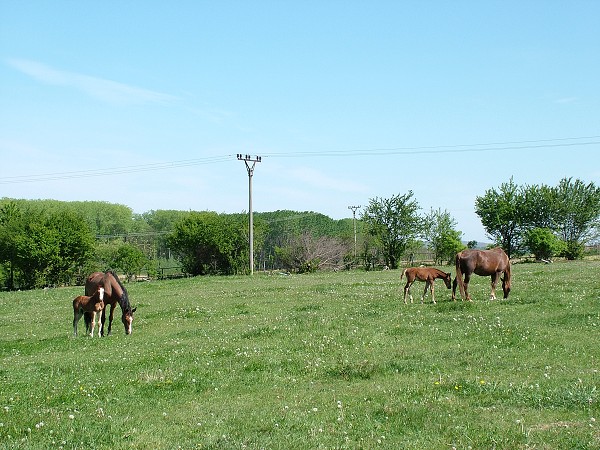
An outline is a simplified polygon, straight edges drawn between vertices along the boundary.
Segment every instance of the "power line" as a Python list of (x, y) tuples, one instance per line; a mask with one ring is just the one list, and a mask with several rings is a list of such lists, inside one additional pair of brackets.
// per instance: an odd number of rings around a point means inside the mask
[(0, 178), (0, 184), (23, 183), (43, 181), (50, 181), (81, 178), (115, 175), (140, 172), (163, 170), (175, 168), (217, 163), (228, 161), (233, 159), (233, 155), (227, 155), (223, 156), (217, 156), (195, 159), (158, 163), (116, 167), (88, 169), (84, 170), (64, 172), (60, 172), (32, 175), (26, 175), (3, 177)]
[[(405, 147), (379, 148), (348, 150), (332, 150), (312, 151), (288, 153), (289, 152), (269, 153), (263, 153), (265, 157), (332, 157), (341, 156), (345, 157), (352, 156), (370, 156), (424, 154), (480, 152), (550, 148), (559, 147), (583, 146), (588, 145), (600, 144), (600, 136), (587, 136), (585, 137), (577, 137), (539, 140), (512, 141), (502, 142), (447, 145)], [(567, 142), (580, 140), (587, 140), (582, 142)]]
[[(476, 153), (521, 150), (536, 150), (550, 148), (586, 146), (600, 144), (600, 135), (588, 136), (516, 141), (430, 146), (400, 147), (345, 150), (319, 150), (295, 152), (281, 152), (263, 153), (263, 157), (280, 158), (339, 157), (380, 156), (426, 154), (461, 153)], [(221, 155), (201, 158), (158, 163), (106, 168), (99, 168), (75, 171), (0, 177), (0, 184), (11, 184), (61, 180), (114, 175), (161, 170), (226, 162), (234, 159), (235, 155)]]

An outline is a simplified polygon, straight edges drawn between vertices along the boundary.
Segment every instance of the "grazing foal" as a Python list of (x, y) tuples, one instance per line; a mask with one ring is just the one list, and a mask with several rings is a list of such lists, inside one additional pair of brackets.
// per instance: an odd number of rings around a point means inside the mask
[[(76, 297), (73, 301), (73, 306), (74, 318), (73, 322), (74, 336), (77, 336), (77, 324), (80, 319), (86, 312), (91, 313), (92, 317), (91, 324), (86, 323), (86, 333), (93, 337), (97, 313), (101, 313), (104, 307), (104, 288), (100, 286), (96, 292), (91, 296), (86, 296), (84, 295)], [(98, 314), (98, 325), (100, 328), (100, 317)], [(100, 329), (97, 335), (100, 336)]]
[(433, 304), (437, 304), (434, 297), (434, 283), (435, 279), (439, 278), (443, 280), (447, 288), (450, 289), (452, 280), (451, 273), (446, 273), (436, 268), (422, 267), (412, 267), (404, 270), (400, 279), (402, 280), (403, 276), (406, 274), (407, 282), (404, 288), (404, 303), (407, 304), (406, 297), (408, 292), (411, 304), (413, 303), (413, 298), (410, 292), (410, 287), (416, 280), (426, 282), (425, 287), (421, 301), (422, 304), (428, 289), (430, 289)]

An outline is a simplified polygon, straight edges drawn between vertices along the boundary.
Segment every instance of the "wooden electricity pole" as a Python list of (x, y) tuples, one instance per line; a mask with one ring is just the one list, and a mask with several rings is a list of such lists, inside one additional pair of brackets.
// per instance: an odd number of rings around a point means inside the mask
[(237, 159), (244, 161), (246, 166), (249, 180), (249, 260), (250, 274), (253, 275), (254, 267), (254, 253), (253, 230), (253, 219), (252, 196), (252, 179), (255, 166), (256, 162), (261, 162), (261, 157), (257, 156), (253, 158), (249, 155), (237, 154)]
[(354, 236), (354, 258), (356, 259), (357, 254), (356, 253), (357, 240), (356, 219), (356, 211), (362, 206), (358, 205), (360, 206), (348, 206), (348, 208), (352, 210), (353, 216)]

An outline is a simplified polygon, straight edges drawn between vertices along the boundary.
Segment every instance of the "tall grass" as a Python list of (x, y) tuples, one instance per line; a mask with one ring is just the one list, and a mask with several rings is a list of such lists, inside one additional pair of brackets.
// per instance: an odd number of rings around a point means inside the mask
[(233, 448), (508, 448), (596, 448), (600, 446), (599, 377), (600, 355), (600, 261), (551, 264), (520, 264), (513, 267), (513, 289), (509, 300), (489, 301), (489, 279), (473, 276), (470, 289), (475, 302), (452, 302), (442, 283), (437, 284), (437, 303), (403, 305), (399, 271), (323, 273), (293, 276), (256, 274), (252, 277), (209, 277), (131, 284), (128, 288), (133, 305), (138, 307), (132, 336), (125, 336), (118, 309), (110, 338), (72, 337), (72, 300), (83, 288), (0, 293), (0, 448), (120, 449)]

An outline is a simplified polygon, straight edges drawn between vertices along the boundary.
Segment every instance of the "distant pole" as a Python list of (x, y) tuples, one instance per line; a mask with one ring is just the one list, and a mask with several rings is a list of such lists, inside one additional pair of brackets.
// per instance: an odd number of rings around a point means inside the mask
[(237, 159), (244, 161), (246, 166), (249, 180), (249, 258), (250, 274), (253, 275), (254, 263), (253, 223), (252, 195), (252, 179), (255, 166), (256, 162), (261, 162), (261, 157), (257, 156), (253, 158), (249, 155), (237, 154)]
[(356, 255), (357, 239), (356, 218), (356, 210), (357, 210), (362, 206), (358, 205), (360, 206), (348, 206), (348, 208), (352, 210), (353, 216), (354, 236), (354, 257), (356, 260), (357, 253)]

